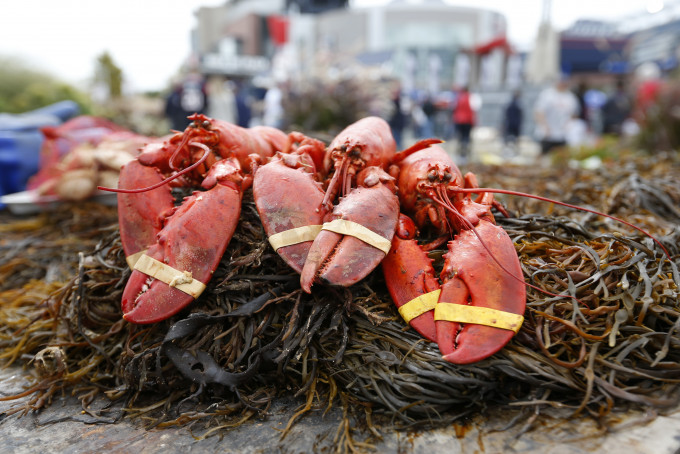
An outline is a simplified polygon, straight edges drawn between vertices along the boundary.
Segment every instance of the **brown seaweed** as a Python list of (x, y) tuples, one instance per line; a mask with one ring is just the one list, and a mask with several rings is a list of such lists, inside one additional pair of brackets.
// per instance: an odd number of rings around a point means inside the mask
[[(9, 236), (0, 243), (3, 253), (0, 263), (0, 359), (5, 365), (21, 361), (34, 366), (33, 385), (21, 395), (30, 396), (9, 412), (21, 414), (46, 408), (55, 394), (68, 388), (80, 398), (90, 417), (112, 422), (124, 416), (146, 420), (149, 428), (202, 423), (205, 436), (265, 414), (275, 398), (287, 393), (302, 398), (304, 403), (291, 418), (291, 424), (306, 413), (342, 406), (347, 417), (361, 418), (372, 437), (380, 434), (375, 418), (382, 416), (380, 425), (428, 428), (497, 408), (533, 408), (533, 416), (524, 418), (528, 427), (542, 408), (570, 408), (572, 416), (587, 415), (606, 424), (611, 412), (637, 406), (665, 411), (678, 405), (680, 374), (680, 306), (678, 302), (679, 264), (677, 210), (679, 178), (658, 178), (656, 166), (644, 176), (620, 168), (598, 174), (575, 170), (565, 177), (577, 182), (564, 195), (565, 201), (593, 207), (637, 223), (656, 235), (672, 256), (667, 258), (658, 245), (634, 231), (605, 219), (531, 201), (506, 201), (514, 215), (498, 219), (515, 243), (528, 288), (526, 320), (520, 332), (503, 351), (479, 363), (460, 367), (442, 360), (436, 345), (424, 340), (403, 323), (390, 301), (380, 269), (348, 290), (319, 286), (311, 296), (299, 291), (296, 277), (268, 246), (249, 192), (245, 196), (239, 228), (205, 293), (185, 311), (166, 321), (145, 327), (122, 322), (119, 301), (128, 275), (112, 208), (106, 212), (106, 228), (77, 208), (22, 220), (6, 219), (1, 228)], [(534, 169), (542, 178), (531, 180), (525, 168), (474, 169), (505, 184), (504, 188), (528, 191), (517, 181), (515, 172), (534, 182), (534, 193), (549, 179), (547, 170)], [(354, 439), (347, 423), (338, 429), (335, 439), (347, 450), (369, 447)], [(88, 406), (99, 396), (122, 403), (122, 412), (107, 408), (95, 411)]]

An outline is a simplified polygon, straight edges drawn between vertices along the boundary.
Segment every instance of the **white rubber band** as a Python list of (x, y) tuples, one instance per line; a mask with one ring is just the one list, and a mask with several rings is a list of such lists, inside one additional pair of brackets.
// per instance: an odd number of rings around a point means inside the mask
[(168, 265), (146, 255), (142, 255), (135, 264), (134, 269), (139, 271), (163, 282), (172, 287), (174, 287), (183, 292), (196, 298), (203, 292), (206, 287), (203, 283), (193, 278), (190, 272), (177, 270)]
[(341, 234), (353, 236), (370, 245), (388, 254), (391, 247), (391, 241), (387, 239), (367, 228), (355, 222), (342, 219), (336, 219), (322, 225), (322, 230), (326, 230)]
[(309, 225), (291, 229), (277, 233), (269, 237), (269, 242), (276, 251), (280, 248), (308, 241), (313, 241), (321, 230), (322, 226), (320, 225)]
[(141, 256), (145, 254), (147, 250), (143, 250), (126, 257), (126, 261), (131, 269), (134, 269), (136, 263)]

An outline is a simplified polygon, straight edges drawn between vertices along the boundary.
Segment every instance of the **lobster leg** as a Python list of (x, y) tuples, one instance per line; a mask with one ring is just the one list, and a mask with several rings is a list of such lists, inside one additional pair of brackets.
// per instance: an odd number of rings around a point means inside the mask
[[(129, 265), (132, 268), (140, 254), (144, 252), (148, 247), (156, 242), (156, 236), (162, 228), (165, 217), (172, 211), (174, 200), (168, 187), (162, 187), (143, 193), (130, 194), (119, 193), (117, 197), (120, 232), (122, 245)], [(121, 169), (118, 188), (129, 189), (150, 186), (163, 180), (163, 176), (156, 168), (143, 165), (137, 160), (133, 160), (124, 165)]]
[[(445, 360), (458, 364), (466, 364), (478, 361), (496, 353), (512, 338), (521, 325), (526, 302), (525, 288), (520, 265), (513, 243), (503, 229), (485, 220), (481, 220), (474, 230), (462, 230), (449, 245), (449, 251), (445, 256), (445, 265), (441, 275), (443, 283), (440, 296), (435, 311), (437, 342)], [(454, 306), (485, 308), (480, 311), (462, 309)], [(450, 315), (460, 311), (462, 315)], [(483, 245), (477, 236), (482, 237)]]
[[(136, 264), (122, 296), (122, 309), (124, 318), (133, 323), (143, 324), (156, 322), (174, 315), (194, 300), (209, 281), (234, 233), (239, 219), (242, 195), (242, 178), (238, 162), (234, 159), (226, 159), (219, 162), (212, 167), (206, 180), (217, 183), (210, 189), (203, 192), (196, 192), (185, 199), (183, 203), (168, 219), (159, 234), (157, 241)], [(161, 277), (163, 273), (170, 274), (170, 278)], [(160, 268), (164, 269), (159, 275), (155, 272)]]
[(439, 283), (432, 265), (432, 261), (418, 244), (415, 238), (417, 233), (414, 223), (408, 216), (400, 214), (398, 224), (389, 253), (381, 263), (387, 287), (393, 301), (398, 308), (401, 315), (412, 327), (424, 337), (433, 342), (437, 340), (434, 316), (434, 308), (438, 298)]
[(363, 185), (352, 190), (335, 205), (332, 212), (324, 219), (326, 222), (311, 246), (301, 274), (301, 287), (310, 294), (313, 282), (322, 282), (334, 285), (350, 286), (367, 276), (384, 258), (388, 251), (396, 228), (399, 212), (399, 203), (394, 189), (393, 178), (377, 167), (369, 167), (361, 172), (358, 179)]

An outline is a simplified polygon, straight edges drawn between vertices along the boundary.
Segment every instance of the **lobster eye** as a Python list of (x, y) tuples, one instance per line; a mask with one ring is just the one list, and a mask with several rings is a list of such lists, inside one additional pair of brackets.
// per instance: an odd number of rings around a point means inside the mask
[(349, 154), (350, 156), (356, 158), (360, 157), (360, 151), (357, 149), (355, 148), (351, 150)]
[(437, 176), (435, 171), (430, 171), (429, 173), (428, 171), (427, 177), (430, 182), (434, 182)]
[(346, 152), (347, 150), (347, 144), (342, 144), (344, 145), (341, 145), (340, 149), (342, 152)]
[(208, 129), (210, 126), (210, 122), (208, 120), (204, 120), (202, 124), (203, 128)]
[(448, 182), (449, 181), (452, 179), (452, 174), (447, 172), (447, 173), (444, 174), (443, 179), (443, 180)]

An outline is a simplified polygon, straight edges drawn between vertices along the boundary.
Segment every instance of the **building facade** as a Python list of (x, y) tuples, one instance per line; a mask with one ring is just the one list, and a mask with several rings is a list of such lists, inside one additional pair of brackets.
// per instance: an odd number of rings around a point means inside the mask
[(454, 85), (503, 85), (507, 79), (509, 63), (512, 53), (506, 41), (506, 20), (501, 14), (486, 9), (452, 6), (441, 0), (425, 0), (416, 3), (404, 0), (394, 0), (382, 6), (360, 8), (349, 5), (346, 0), (233, 0), (220, 7), (199, 9), (196, 13), (198, 24), (194, 34), (194, 49), (204, 74), (221, 74), (227, 77), (251, 78), (267, 73), (277, 78), (302, 79), (306, 77), (321, 77), (346, 71), (374, 71), (400, 80), (404, 89), (434, 92), (451, 89)]

